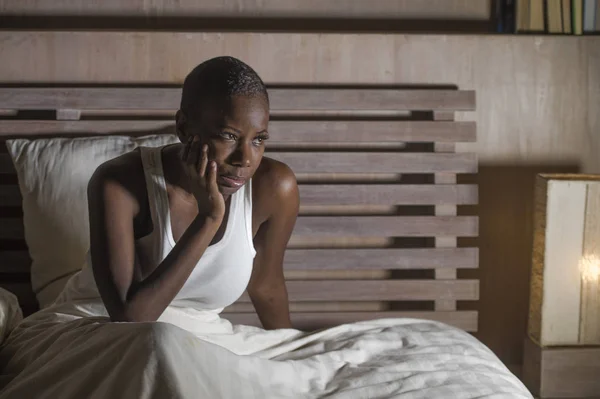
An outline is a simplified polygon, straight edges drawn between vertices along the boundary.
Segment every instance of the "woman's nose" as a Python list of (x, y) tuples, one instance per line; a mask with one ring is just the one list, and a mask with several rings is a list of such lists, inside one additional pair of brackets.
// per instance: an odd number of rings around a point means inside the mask
[(251, 162), (250, 155), (251, 157), (250, 151), (247, 147), (247, 145), (241, 144), (236, 148), (236, 151), (232, 155), (232, 162), (235, 166), (246, 167), (250, 166)]

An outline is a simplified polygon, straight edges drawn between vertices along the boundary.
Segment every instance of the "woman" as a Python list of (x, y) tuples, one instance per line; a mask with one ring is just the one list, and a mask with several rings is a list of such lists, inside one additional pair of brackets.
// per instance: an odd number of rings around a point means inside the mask
[(69, 285), (62, 297), (78, 298), (76, 293), (94, 282), (112, 321), (156, 321), (173, 300), (193, 302), (194, 307), (210, 310), (221, 309), (236, 301), (246, 288), (264, 328), (271, 329), (291, 327), (282, 266), (284, 251), (296, 220), (299, 202), (297, 185), (293, 172), (284, 164), (263, 156), (268, 133), (269, 101), (264, 83), (251, 67), (233, 57), (217, 57), (198, 65), (184, 80), (180, 109), (176, 115), (176, 132), (181, 143), (160, 148), (142, 148), (107, 162), (98, 168), (91, 179), (88, 190), (90, 223), (92, 278), (86, 278), (85, 272)]

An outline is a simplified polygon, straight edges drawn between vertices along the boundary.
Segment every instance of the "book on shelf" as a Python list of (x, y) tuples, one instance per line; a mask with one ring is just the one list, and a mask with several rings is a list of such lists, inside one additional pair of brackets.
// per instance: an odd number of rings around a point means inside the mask
[(515, 4), (516, 0), (506, 0), (502, 1), (496, 1), (496, 18), (497, 32), (514, 32), (516, 20), (515, 15)]
[(534, 32), (545, 32), (545, 7), (544, 0), (529, 0), (529, 31)]
[(600, 34), (600, 0), (497, 0), (495, 9), (496, 15), (496, 30), (500, 33), (524, 33), (573, 34), (577, 35), (588, 34)]
[(562, 9), (562, 13), (561, 17), (562, 21), (562, 33), (569, 34), (573, 33), (572, 29), (572, 25), (571, 6), (572, 0), (561, 0)]
[(595, 31), (595, 27), (597, 16), (597, 0), (585, 0), (583, 7), (583, 32), (590, 33)]
[(573, 29), (573, 33), (580, 36), (583, 32), (583, 0), (572, 0), (573, 2), (572, 8), (572, 12), (573, 24), (572, 22)]
[(562, 1), (553, 0), (555, 1), (549, 1), (545, 10), (547, 32), (555, 34), (563, 33), (562, 8)]

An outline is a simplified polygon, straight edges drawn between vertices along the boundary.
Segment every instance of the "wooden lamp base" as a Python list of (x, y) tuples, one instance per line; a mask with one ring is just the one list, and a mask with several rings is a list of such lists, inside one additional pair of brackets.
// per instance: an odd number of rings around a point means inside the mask
[(541, 347), (530, 338), (526, 338), (524, 346), (524, 363), (522, 373), (522, 380), (533, 395), (542, 399), (564, 398), (595, 399), (600, 399), (600, 347), (582, 347), (578, 346), (566, 347)]

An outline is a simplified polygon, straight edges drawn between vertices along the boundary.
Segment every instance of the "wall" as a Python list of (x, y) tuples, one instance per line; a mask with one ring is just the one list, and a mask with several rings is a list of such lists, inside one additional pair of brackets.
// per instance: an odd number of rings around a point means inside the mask
[(259, 31), (356, 31), (483, 32), (492, 31), (494, 26), (491, 20), (491, 0), (379, 0), (375, 1), (355, 0), (213, 0), (108, 0), (102, 1), (58, 0), (50, 2), (43, 0), (0, 0), (0, 26), (12, 29), (95, 29), (160, 30), (179, 31), (185, 30), (206, 31), (244, 30)]
[(397, 19), (402, 18), (467, 19), (488, 19), (490, 14), (490, 0), (429, 0), (425, 2), (421, 0), (377, 0), (377, 2), (349, 0), (224, 0), (216, 2), (211, 0), (129, 0), (125, 2), (118, 0), (88, 1), (74, 0), (55, 0), (51, 2), (44, 0), (0, 0), (0, 14), (59, 16), (87, 16), (100, 15), (116, 17), (126, 15), (159, 17), (176, 16), (242, 17), (271, 17), (275, 18), (290, 17), (322, 17), (343, 18), (348, 17)]
[(150, 83), (180, 83), (188, 71), (200, 61), (213, 56), (227, 54), (241, 58), (257, 69), (268, 83), (456, 84), (462, 89), (477, 90), (477, 112), (462, 118), (477, 120), (479, 137), (477, 144), (472, 147), (480, 155), (480, 204), (476, 210), (480, 215), (480, 234), (481, 268), (476, 274), (481, 278), (480, 329), (478, 336), (507, 363), (520, 364), (527, 316), (528, 286), (531, 255), (533, 181), (535, 174), (541, 172), (572, 171), (600, 173), (600, 37), (474, 36), (448, 35), (267, 33), (119, 32), (54, 32), (0, 31), (0, 58), (14, 62), (0, 62), (0, 83), (37, 82)]

